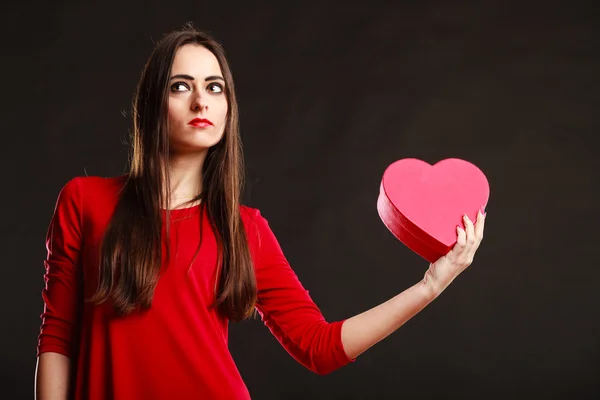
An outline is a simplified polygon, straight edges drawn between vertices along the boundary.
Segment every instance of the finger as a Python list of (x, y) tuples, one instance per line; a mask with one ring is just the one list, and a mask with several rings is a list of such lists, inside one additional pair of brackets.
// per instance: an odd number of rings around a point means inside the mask
[(465, 228), (466, 234), (466, 241), (467, 251), (471, 252), (471, 249), (475, 246), (476, 242), (473, 223), (466, 214), (463, 217), (464, 222), (466, 229)]
[(476, 223), (474, 227), (474, 243), (471, 245), (468, 244), (465, 253), (466, 258), (465, 262), (468, 264), (471, 264), (474, 258), (475, 254), (478, 249), (483, 237), (483, 233), (485, 222), (485, 217), (480, 210), (477, 215), (477, 219)]
[(455, 256), (457, 258), (461, 256), (464, 251), (466, 247), (466, 232), (459, 226), (457, 226), (457, 241), (452, 250), (452, 252)]
[(483, 238), (483, 236), (485, 224), (485, 217), (481, 211), (479, 211), (477, 217), (477, 221), (475, 227), (475, 232), (476, 240), (480, 243)]

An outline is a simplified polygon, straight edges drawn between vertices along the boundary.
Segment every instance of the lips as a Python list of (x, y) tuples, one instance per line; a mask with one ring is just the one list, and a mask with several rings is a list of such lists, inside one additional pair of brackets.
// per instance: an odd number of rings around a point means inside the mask
[(211, 126), (213, 126), (213, 124), (210, 120), (206, 119), (196, 118), (192, 120), (191, 120), (188, 124), (195, 127), (204, 128)]

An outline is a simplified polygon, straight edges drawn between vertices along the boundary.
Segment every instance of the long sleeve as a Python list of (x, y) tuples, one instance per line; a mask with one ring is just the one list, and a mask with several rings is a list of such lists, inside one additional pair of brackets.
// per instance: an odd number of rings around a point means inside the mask
[(41, 315), (42, 322), (38, 339), (37, 355), (46, 352), (56, 352), (72, 358), (73, 352), (72, 343), (76, 326), (77, 304), (78, 293), (81, 286), (81, 280), (78, 269), (82, 239), (81, 195), (76, 177), (67, 183), (62, 189), (58, 197), (55, 208), (47, 233), (46, 239), (47, 257), (44, 262), (45, 270), (44, 278), (45, 284), (42, 294), (45, 309)]
[(344, 350), (341, 338), (341, 330), (344, 320), (328, 323), (290, 266), (278, 242), (267, 221), (258, 210), (253, 210), (252, 225), (256, 249), (254, 258), (258, 290), (258, 300), (256, 308), (264, 323), (290, 355), (301, 364), (310, 370), (320, 375), (327, 374), (356, 360), (349, 359)]

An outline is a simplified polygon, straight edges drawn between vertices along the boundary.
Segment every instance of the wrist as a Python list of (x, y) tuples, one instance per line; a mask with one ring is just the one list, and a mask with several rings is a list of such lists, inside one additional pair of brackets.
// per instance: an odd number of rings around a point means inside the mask
[(441, 277), (435, 273), (433, 264), (425, 273), (421, 282), (425, 295), (429, 297), (432, 301), (436, 298), (448, 287), (455, 277)]
[(435, 300), (439, 295), (442, 291), (438, 285), (434, 284), (433, 280), (426, 274), (422, 280), (421, 280), (419, 285), (424, 296), (429, 302)]

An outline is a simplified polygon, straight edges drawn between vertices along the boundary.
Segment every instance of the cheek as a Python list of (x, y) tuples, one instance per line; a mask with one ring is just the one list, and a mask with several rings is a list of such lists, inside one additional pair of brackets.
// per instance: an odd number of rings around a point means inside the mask
[(168, 120), (170, 125), (175, 126), (179, 125), (179, 122), (181, 118), (181, 112), (179, 108), (175, 102), (169, 102), (167, 113)]
[(181, 131), (181, 120), (180, 115), (181, 113), (178, 108), (176, 104), (169, 102), (167, 110), (167, 119), (169, 136), (179, 136), (179, 132)]
[(224, 125), (226, 122), (227, 115), (228, 111), (228, 105), (226, 102), (223, 107), (220, 109), (219, 116), (220, 123)]
[(171, 101), (168, 104), (167, 114), (168, 118), (169, 121), (173, 121), (175, 118), (175, 111), (174, 106)]

